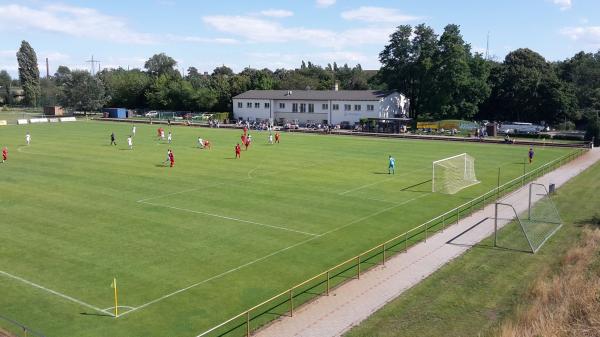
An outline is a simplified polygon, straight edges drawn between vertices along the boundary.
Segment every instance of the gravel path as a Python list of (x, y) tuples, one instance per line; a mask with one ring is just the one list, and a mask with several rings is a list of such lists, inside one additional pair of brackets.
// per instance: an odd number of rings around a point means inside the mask
[[(317, 337), (340, 336), (402, 293), (466, 251), (473, 245), (493, 234), (494, 205), (489, 205), (482, 210), (473, 214), (427, 240), (412, 247), (405, 253), (397, 255), (386, 262), (386, 266), (379, 266), (361, 275), (360, 280), (353, 280), (331, 292), (329, 296), (323, 296), (295, 310), (293, 317), (283, 317), (254, 334), (261, 337), (285, 337), (290, 336)], [(539, 178), (535, 181), (546, 186), (552, 182), (558, 187), (600, 160), (600, 148), (597, 148), (558, 169)], [(529, 190), (526, 186), (503, 198), (503, 202), (513, 204), (519, 214), (526, 211)], [(512, 217), (508, 209), (503, 209), (498, 218), (508, 218)]]

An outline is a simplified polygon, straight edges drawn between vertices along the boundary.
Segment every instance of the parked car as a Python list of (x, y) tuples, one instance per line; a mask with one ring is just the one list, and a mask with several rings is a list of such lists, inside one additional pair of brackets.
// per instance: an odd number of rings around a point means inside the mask
[(144, 115), (146, 116), (144, 117), (158, 117), (158, 112), (156, 111), (150, 111)]

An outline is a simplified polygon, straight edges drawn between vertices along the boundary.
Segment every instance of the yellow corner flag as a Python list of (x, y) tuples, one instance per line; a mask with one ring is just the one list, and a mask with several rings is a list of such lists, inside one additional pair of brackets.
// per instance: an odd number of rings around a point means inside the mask
[(111, 288), (115, 289), (114, 290), (115, 310), (115, 317), (118, 317), (118, 295), (117, 286), (117, 282), (116, 278), (113, 278), (113, 282), (111, 284)]

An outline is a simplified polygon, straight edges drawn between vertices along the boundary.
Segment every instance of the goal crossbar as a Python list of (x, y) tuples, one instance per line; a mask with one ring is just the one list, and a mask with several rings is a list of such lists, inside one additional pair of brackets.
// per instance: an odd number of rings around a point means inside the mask
[[(465, 153), (463, 153), (439, 160), (433, 161), (432, 166), (432, 192), (439, 192), (453, 194), (463, 189), (479, 183), (475, 175), (474, 158)], [(440, 172), (436, 172), (436, 166)]]

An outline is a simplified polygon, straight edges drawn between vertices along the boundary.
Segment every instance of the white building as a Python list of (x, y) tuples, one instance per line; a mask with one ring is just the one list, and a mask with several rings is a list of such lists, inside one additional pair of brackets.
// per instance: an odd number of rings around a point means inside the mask
[(362, 118), (383, 118), (408, 117), (409, 101), (405, 96), (395, 91), (349, 90), (251, 90), (233, 97), (233, 112), (236, 119), (255, 121), (270, 121), (281, 124), (289, 122), (295, 122), (301, 124), (312, 123), (341, 124), (346, 122), (352, 125)]

